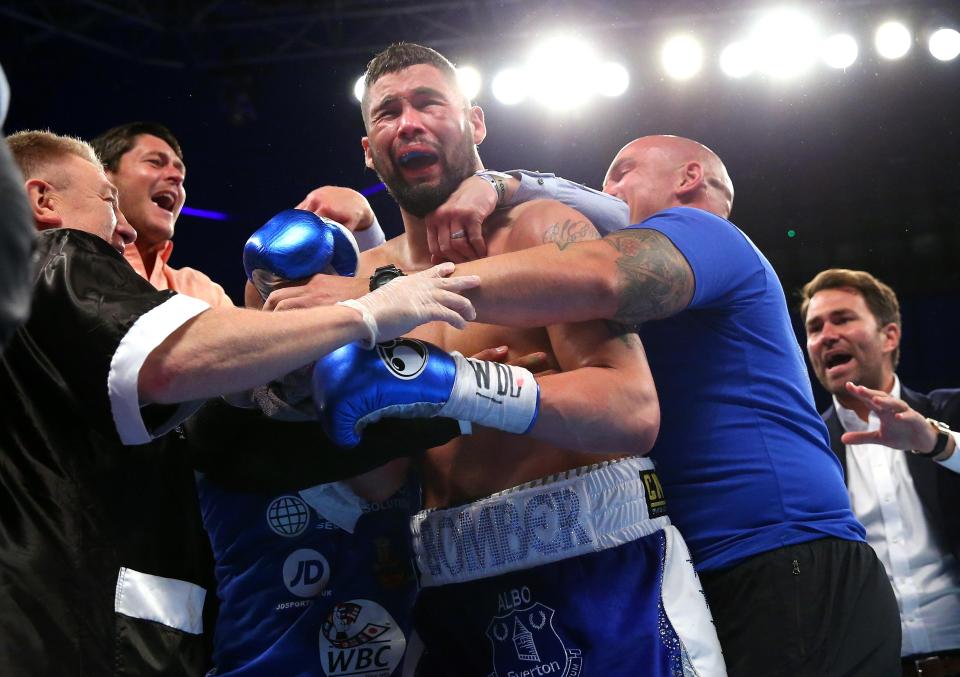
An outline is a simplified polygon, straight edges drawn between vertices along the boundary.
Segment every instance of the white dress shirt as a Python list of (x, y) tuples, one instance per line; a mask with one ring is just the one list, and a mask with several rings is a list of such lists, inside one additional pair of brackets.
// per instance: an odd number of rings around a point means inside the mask
[[(901, 656), (960, 649), (960, 564), (946, 545), (942, 535), (927, 520), (906, 461), (908, 452), (876, 444), (846, 445), (848, 489), (854, 513), (864, 525), (868, 542), (875, 550), (886, 570), (894, 589), (899, 606), (903, 636)], [(847, 431), (872, 431), (879, 428), (879, 418), (871, 411), (867, 422), (862, 421), (855, 412), (844, 407), (834, 397), (834, 404), (842, 427)], [(891, 395), (900, 398), (900, 383), (896, 377)], [(960, 435), (954, 431), (955, 440), (960, 444)]]

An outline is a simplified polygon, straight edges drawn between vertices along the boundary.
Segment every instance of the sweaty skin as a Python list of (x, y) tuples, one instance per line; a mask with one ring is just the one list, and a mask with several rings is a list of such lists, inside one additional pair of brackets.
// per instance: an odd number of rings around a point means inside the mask
[[(507, 361), (532, 352), (546, 352), (551, 368), (568, 371), (540, 378), (542, 386), (555, 394), (562, 391), (571, 399), (609, 399), (612, 407), (629, 400), (636, 406), (635, 414), (642, 418), (659, 417), (652, 382), (639, 339), (619, 326), (604, 321), (520, 329), (472, 322), (464, 331), (448, 331), (437, 323), (422, 326), (409, 335), (470, 356), (490, 346), (507, 345), (510, 349)], [(587, 429), (583, 421), (571, 422), (561, 436), (580, 443), (590, 434), (600, 440), (592, 451), (572, 451), (543, 440), (474, 426), (472, 435), (463, 436), (442, 447), (429, 450), (421, 463), (426, 508), (459, 504), (556, 472), (627, 455), (622, 453), (604, 453), (602, 432)], [(484, 230), (491, 256), (565, 238), (597, 239), (595, 228), (572, 211), (552, 203), (529, 203), (495, 215), (485, 223)], [(368, 275), (376, 266), (407, 261), (407, 234), (361, 256), (360, 276)], [(610, 387), (611, 373), (598, 370), (616, 370), (631, 385)], [(569, 218), (544, 219), (544, 215), (555, 213)], [(640, 443), (635, 452), (644, 454), (649, 447)], [(540, 406), (550, 408), (550, 398), (545, 396)]]

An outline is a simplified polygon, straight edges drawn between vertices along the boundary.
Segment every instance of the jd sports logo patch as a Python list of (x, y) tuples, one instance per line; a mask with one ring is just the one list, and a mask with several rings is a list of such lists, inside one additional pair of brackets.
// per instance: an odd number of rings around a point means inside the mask
[(400, 379), (407, 380), (415, 378), (422, 372), (426, 365), (428, 357), (427, 348), (422, 342), (410, 339), (401, 338), (378, 344), (376, 350), (381, 359), (393, 375)]
[(283, 563), (282, 573), (284, 584), (291, 593), (302, 598), (313, 598), (321, 594), (325, 589), (330, 577), (330, 567), (325, 557), (317, 551), (312, 549), (298, 549), (290, 554)]

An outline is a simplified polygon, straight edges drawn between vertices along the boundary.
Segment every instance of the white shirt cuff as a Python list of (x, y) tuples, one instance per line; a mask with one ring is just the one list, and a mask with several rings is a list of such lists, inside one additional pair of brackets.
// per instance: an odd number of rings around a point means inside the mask
[(940, 465), (952, 471), (952, 472), (960, 474), (960, 431), (951, 431), (951, 434), (954, 439), (955, 445), (954, 451), (949, 458), (943, 461), (935, 461)]
[(117, 432), (124, 445), (144, 444), (170, 430), (196, 410), (201, 402), (182, 404), (173, 416), (160, 429), (148, 430), (142, 417), (138, 389), (139, 373), (148, 355), (172, 333), (189, 320), (210, 308), (206, 302), (180, 293), (139, 317), (124, 336), (113, 356), (107, 383), (112, 415)]

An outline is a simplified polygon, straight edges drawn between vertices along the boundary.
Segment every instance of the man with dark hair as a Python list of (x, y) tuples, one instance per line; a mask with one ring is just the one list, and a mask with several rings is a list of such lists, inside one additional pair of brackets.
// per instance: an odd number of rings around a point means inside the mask
[[(411, 341), (429, 354), (424, 371), (407, 383), (415, 389), (430, 381), (434, 363), (443, 365), (455, 349), (456, 385), (440, 411), (466, 404), (463, 416), (479, 427), (473, 434), (427, 451), (420, 464), (425, 509), (413, 518), (411, 529), (422, 588), (414, 622), (426, 648), (425, 674), (477, 675), (592, 670), (608, 675), (724, 674), (719, 646), (681, 535), (670, 523), (651, 461), (643, 457), (655, 439), (659, 416), (655, 391), (641, 344), (626, 328), (603, 321), (519, 329), (476, 325), (456, 334), (433, 325), (410, 335), (437, 345)], [(375, 170), (401, 208), (405, 233), (361, 258), (361, 272), (382, 279), (385, 265), (394, 264), (393, 276), (431, 264), (424, 217), (443, 203), (462, 181), (483, 168), (476, 148), (486, 137), (485, 114), (462, 94), (454, 67), (436, 52), (418, 45), (397, 44), (379, 53), (368, 65), (363, 106), (366, 135), (362, 141), (367, 166)], [(493, 214), (483, 225), (490, 255), (521, 249), (565, 237), (598, 238), (596, 230), (581, 214), (556, 202), (535, 201)], [(365, 356), (337, 354), (318, 364), (316, 382), (322, 384), (331, 420), (338, 416), (337, 386), (326, 378), (343, 368), (368, 374), (366, 389), (400, 390), (397, 384), (366, 371)], [(491, 345), (505, 345), (510, 356), (543, 350), (557, 373), (535, 376), (521, 369), (491, 370), (490, 364), (462, 359)], [(450, 541), (452, 523), (463, 536)], [(565, 584), (576, 577), (579, 595)]]
[[(151, 287), (123, 260), (122, 251), (136, 236), (118, 208), (117, 194), (88, 143), (44, 132), (19, 132), (7, 140), (24, 177), (31, 212), (40, 236), (31, 316), (16, 333), (0, 360), (0, 483), (3, 505), (0, 521), (0, 669), (3, 675), (202, 675), (207, 667), (202, 618), (209, 566), (206, 539), (199, 527), (191, 464), (195, 449), (191, 429), (177, 427), (207, 398), (251, 388), (288, 373), (349, 342), (398, 336), (422, 322), (441, 318), (463, 326), (473, 315), (469, 302), (454, 292), (479, 282), (443, 279), (438, 269), (364, 296), (359, 305), (319, 308), (276, 315), (233, 308), (212, 308), (202, 300)], [(316, 481), (331, 481), (364, 470), (342, 455), (324, 456)], [(275, 440), (281, 449), (303, 447), (304, 437), (288, 442), (275, 435), (259, 435), (257, 452), (266, 453), (264, 438)], [(237, 459), (245, 443), (235, 435), (226, 453)], [(228, 428), (205, 438), (204, 449), (233, 432)]]
[[(484, 428), (447, 446), (430, 449), (420, 466), (425, 505), (433, 509), (416, 516), (416, 535), (423, 599), (416, 612), (428, 654), (420, 674), (478, 674), (590, 669), (607, 675), (724, 673), (719, 646), (680, 535), (669, 523), (651, 462), (640, 457), (652, 442), (657, 425), (656, 397), (640, 344), (621, 327), (597, 322), (514, 331), (495, 326), (473, 327), (455, 336), (435, 326), (364, 357), (348, 350), (317, 366), (313, 383), (330, 399), (345, 374), (355, 392), (400, 389), (394, 378), (381, 381), (361, 360), (410, 370), (399, 377), (417, 389), (455, 358), (459, 400), (473, 411), (456, 415)], [(224, 673), (237, 675), (257, 665), (281, 672), (292, 672), (291, 656), (320, 655), (310, 674), (366, 669), (393, 675), (411, 670), (395, 661), (409, 637), (410, 613), (382, 590), (382, 581), (369, 581), (370, 596), (342, 597), (382, 567), (380, 554), (366, 566), (340, 566), (347, 542), (338, 530), (299, 535), (277, 556), (247, 547), (249, 530), (225, 511), (207, 524), (222, 562), (223, 612), (231, 617), (219, 623)], [(393, 45), (370, 61), (363, 111), (367, 134), (362, 140), (367, 167), (375, 169), (401, 207), (405, 233), (361, 255), (358, 275), (364, 284), (378, 285), (430, 265), (423, 216), (440, 204), (461, 181), (482, 167), (476, 147), (486, 134), (483, 112), (464, 97), (452, 66), (440, 54), (419, 45)], [(485, 224), (491, 252), (508, 251), (573, 233), (596, 238), (596, 230), (575, 211), (541, 200), (496, 215)], [(510, 552), (472, 553), (469, 570), (434, 569), (437, 525), (465, 523), (477, 516), (486, 534), (470, 534), (483, 541), (509, 544)], [(295, 547), (323, 554), (311, 557), (316, 578), (322, 573), (331, 596), (280, 610), (275, 603), (299, 587), (308, 568), (291, 566), (287, 582), (273, 573)], [(464, 358), (494, 344), (509, 358), (540, 350), (557, 373), (535, 377), (525, 370)], [(372, 489), (385, 495), (404, 479), (406, 468), (393, 467), (350, 487), (363, 496)], [(510, 642), (520, 641), (512, 620), (529, 627), (534, 648), (520, 658)], [(511, 534), (508, 514), (525, 514), (530, 535)], [(573, 595), (563, 582), (570, 576), (591, 592)], [(323, 523), (330, 524), (335, 502), (317, 507)], [(340, 419), (333, 398), (323, 402), (328, 420)], [(365, 627), (384, 639), (374, 652), (369, 646)], [(505, 607), (501, 602), (514, 587), (521, 603)], [(411, 641), (406, 661), (414, 665), (418, 654)], [(460, 352), (451, 356), (420, 337)], [(496, 647), (486, 630), (496, 618)], [(499, 375), (511, 384), (497, 394)], [(247, 581), (263, 583), (253, 594)], [(344, 416), (344, 429), (356, 429)], [(482, 516), (496, 514), (495, 525)]]
[(106, 131), (91, 142), (104, 166), (105, 171), (114, 172), (118, 171), (123, 156), (135, 146), (139, 136), (144, 134), (153, 136), (167, 144), (179, 160), (183, 161), (183, 152), (177, 139), (167, 127), (155, 122), (142, 122), (138, 121), (119, 125)]
[(108, 178), (119, 188), (120, 208), (137, 233), (135, 245), (126, 249), (125, 256), (133, 268), (157, 289), (170, 289), (204, 300), (213, 307), (234, 305), (221, 286), (201, 272), (191, 268), (173, 268), (167, 264), (173, 250), (172, 240), (176, 223), (185, 202), (185, 179), (186, 169), (181, 148), (173, 134), (163, 125), (150, 122), (132, 122), (112, 128), (94, 139), (92, 144), (104, 165)]
[(844, 269), (823, 270), (803, 287), (801, 313), (805, 323), (808, 355), (818, 380), (833, 397), (833, 404), (824, 414), (832, 448), (843, 465), (853, 510), (866, 529), (867, 539), (885, 565), (898, 600), (901, 614), (903, 668), (905, 675), (960, 674), (960, 473), (960, 455), (956, 452), (960, 434), (949, 429), (960, 428), (960, 389), (936, 390), (926, 394), (913, 391), (900, 383), (895, 371), (899, 360), (901, 324), (898, 298), (891, 288), (867, 272)]

